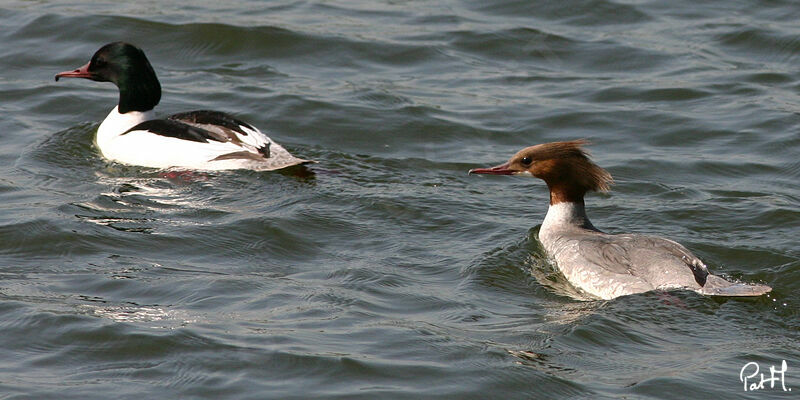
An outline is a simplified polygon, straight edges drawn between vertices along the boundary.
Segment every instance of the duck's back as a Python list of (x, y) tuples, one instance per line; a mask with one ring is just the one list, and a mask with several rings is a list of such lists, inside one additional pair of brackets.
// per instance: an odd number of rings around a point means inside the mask
[(546, 250), (555, 260), (558, 267), (572, 284), (592, 295), (605, 299), (654, 290), (683, 289), (692, 290), (705, 295), (720, 296), (758, 296), (770, 292), (771, 288), (765, 285), (730, 282), (720, 277), (709, 273), (705, 264), (681, 244), (661, 237), (641, 234), (625, 234), (613, 235), (591, 230), (574, 227), (556, 231), (547, 231), (539, 236)]
[(540, 236), (547, 251), (555, 260), (559, 268), (572, 284), (599, 298), (609, 299), (623, 295), (644, 292), (656, 289), (686, 288), (692, 290), (698, 290), (705, 284), (708, 273), (704, 264), (686, 248), (675, 242), (661, 237), (639, 234), (628, 234), (612, 235), (580, 228), (573, 228)]

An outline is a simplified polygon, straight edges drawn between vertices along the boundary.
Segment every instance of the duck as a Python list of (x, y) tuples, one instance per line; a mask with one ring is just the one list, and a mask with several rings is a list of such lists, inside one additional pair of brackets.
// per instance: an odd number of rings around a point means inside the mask
[(529, 176), (544, 180), (549, 190), (550, 200), (548, 209), (538, 233), (538, 238), (546, 253), (570, 284), (589, 297), (608, 300), (623, 296), (652, 291), (689, 290), (708, 296), (748, 297), (763, 295), (771, 291), (771, 287), (761, 284), (735, 283), (710, 273), (707, 265), (685, 247), (675, 241), (658, 236), (636, 233), (609, 234), (597, 229), (587, 216), (584, 198), (587, 192), (606, 192), (614, 181), (610, 173), (593, 162), (585, 148), (589, 141), (577, 140), (538, 144), (520, 150), (505, 163), (494, 167), (470, 169), (469, 174), (507, 175)]
[(162, 169), (218, 170), (245, 169), (260, 171), (270, 171), (315, 162), (296, 157), (252, 125), (225, 112), (208, 110), (200, 110), (178, 113), (162, 118), (157, 118), (154, 109), (161, 99), (161, 87), (153, 68), (142, 50), (133, 44), (119, 41), (106, 44), (96, 51), (88, 63), (76, 69), (62, 72), (55, 75), (56, 82), (61, 78), (82, 78), (100, 82), (110, 82), (116, 85), (119, 91), (119, 102), (98, 127), (95, 137), (95, 144), (106, 159), (123, 164)]

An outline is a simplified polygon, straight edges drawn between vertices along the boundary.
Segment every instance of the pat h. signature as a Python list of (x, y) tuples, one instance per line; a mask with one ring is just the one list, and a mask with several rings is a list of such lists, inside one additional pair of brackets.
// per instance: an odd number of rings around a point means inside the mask
[(764, 373), (760, 373), (760, 365), (756, 362), (750, 362), (744, 365), (740, 371), (739, 379), (743, 384), (744, 392), (761, 390), (766, 388), (765, 384), (768, 383), (770, 389), (776, 388), (776, 384), (780, 382), (780, 387), (784, 392), (793, 390), (791, 388), (787, 388), (785, 384), (785, 375), (788, 369), (786, 361), (782, 360), (780, 368), (776, 368), (774, 365), (769, 367), (769, 376), (767, 379)]

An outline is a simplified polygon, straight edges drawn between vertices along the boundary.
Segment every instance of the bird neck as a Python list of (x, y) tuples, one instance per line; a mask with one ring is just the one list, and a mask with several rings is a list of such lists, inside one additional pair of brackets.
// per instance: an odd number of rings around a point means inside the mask
[(149, 73), (140, 74), (134, 79), (132, 78), (121, 80), (117, 83), (120, 92), (118, 111), (123, 114), (131, 111), (146, 112), (153, 109), (159, 103), (161, 95), (161, 89), (160, 84), (154, 73)]
[(543, 230), (549, 231), (554, 229), (574, 227), (598, 231), (590, 221), (586, 213), (583, 197), (576, 201), (565, 201), (552, 204), (549, 207), (541, 228)]

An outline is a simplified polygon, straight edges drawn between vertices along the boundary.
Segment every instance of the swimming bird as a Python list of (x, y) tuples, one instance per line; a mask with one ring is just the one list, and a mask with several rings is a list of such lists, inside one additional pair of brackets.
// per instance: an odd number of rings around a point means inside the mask
[(526, 175), (544, 180), (550, 190), (550, 205), (539, 232), (539, 239), (548, 255), (571, 284), (592, 296), (603, 299), (612, 299), (620, 296), (656, 290), (687, 289), (704, 295), (721, 296), (758, 296), (772, 291), (769, 285), (734, 283), (709, 273), (706, 264), (679, 243), (662, 237), (634, 233), (610, 234), (602, 232), (590, 222), (585, 210), (584, 195), (590, 191), (607, 191), (613, 179), (608, 172), (591, 161), (583, 147), (587, 142), (582, 140), (540, 144), (523, 149), (512, 156), (508, 162), (491, 168), (470, 169), (469, 174)]
[(206, 170), (246, 169), (266, 171), (312, 162), (295, 157), (252, 125), (224, 112), (204, 110), (179, 113), (160, 119), (155, 117), (154, 108), (161, 99), (161, 86), (151, 65), (141, 49), (131, 44), (123, 42), (114, 42), (105, 45), (96, 51), (88, 63), (74, 70), (58, 73), (54, 78), (83, 78), (95, 81), (115, 83), (119, 90), (119, 102), (100, 125), (95, 136), (96, 144), (103, 156), (110, 160), (126, 164), (157, 168), (180, 168)]

